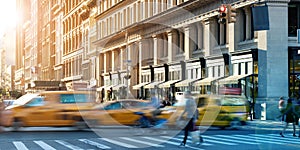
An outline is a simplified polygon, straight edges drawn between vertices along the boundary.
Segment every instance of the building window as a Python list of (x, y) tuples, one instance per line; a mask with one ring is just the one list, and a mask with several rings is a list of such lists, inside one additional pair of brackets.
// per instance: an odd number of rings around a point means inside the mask
[(293, 37), (297, 36), (297, 29), (299, 29), (300, 24), (299, 21), (300, 14), (299, 16), (300, 8), (299, 10), (300, 3), (290, 3), (288, 7), (288, 36), (295, 36)]

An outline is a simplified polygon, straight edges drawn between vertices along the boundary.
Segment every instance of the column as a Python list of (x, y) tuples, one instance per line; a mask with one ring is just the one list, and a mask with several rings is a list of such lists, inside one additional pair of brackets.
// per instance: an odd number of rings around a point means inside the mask
[(142, 75), (141, 71), (143, 58), (143, 53), (142, 55), (143, 49), (143, 45), (141, 39), (139, 42), (138, 40), (138, 45), (139, 57), (139, 61), (138, 59), (139, 65), (139, 79), (138, 83), (141, 83), (142, 81)]
[(289, 96), (289, 80), (288, 73), (289, 75), (288, 60), (289, 60), (288, 53), (288, 4), (289, 0), (271, 0), (267, 2), (269, 14), (269, 31), (258, 31), (258, 70), (259, 68), (258, 77), (258, 96), (257, 101), (259, 104), (266, 103), (266, 112), (267, 110), (266, 119), (272, 119), (278, 114), (278, 110), (274, 109), (274, 110), (267, 108), (273, 107), (277, 107), (278, 97), (282, 96), (287, 97)]
[(111, 58), (112, 62), (111, 60), (112, 66), (112, 72), (117, 71), (115, 70), (116, 68), (116, 63), (115, 65), (116, 61), (115, 63), (117, 55), (117, 51), (115, 49), (114, 51), (113, 49)]
[(211, 33), (212, 30), (213, 32), (215, 27), (216, 21), (212, 19), (206, 19), (208, 20), (204, 20), (204, 35), (203, 39), (205, 56), (209, 56), (212, 55), (212, 50), (217, 43), (216, 44), (216, 40), (214, 36), (214, 33)]
[(107, 73), (108, 68), (107, 59), (107, 55), (108, 55), (106, 51), (104, 54), (104, 59), (103, 63), (104, 67), (103, 70), (104, 68), (104, 73)]
[(119, 58), (120, 62), (120, 70), (125, 70), (124, 65), (124, 58), (123, 60), (124, 56), (124, 49), (122, 48), (120, 48), (120, 54)]
[(155, 34), (153, 37), (152, 35), (153, 41), (153, 49), (154, 53), (153, 60), (154, 58), (153, 62), (154, 60), (154, 65), (157, 65), (158, 63), (158, 42), (157, 37)]
[(176, 30), (170, 30), (172, 31), (168, 31), (167, 35), (168, 33), (168, 61), (169, 63), (174, 61), (174, 57), (177, 51), (178, 47), (178, 36)]
[(185, 60), (189, 60), (192, 56), (192, 53), (195, 49), (196, 48), (195, 44), (196, 40), (195, 37), (196, 33), (195, 35), (195, 29), (194, 31), (193, 26), (188, 26), (184, 28), (184, 50)]

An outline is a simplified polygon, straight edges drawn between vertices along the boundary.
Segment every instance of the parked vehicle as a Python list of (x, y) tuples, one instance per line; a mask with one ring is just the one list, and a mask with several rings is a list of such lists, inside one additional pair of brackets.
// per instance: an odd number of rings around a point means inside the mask
[[(219, 127), (223, 129), (227, 127), (236, 128), (242, 125), (245, 125), (248, 117), (249, 107), (247, 100), (244, 96), (236, 95), (194, 95), (194, 98), (197, 104), (199, 115), (198, 120), (196, 124), (202, 126), (212, 126)], [(170, 106), (163, 109), (161, 115), (158, 117), (166, 118), (171, 125), (176, 125), (176, 120), (183, 110), (184, 106), (180, 101), (181, 105), (175, 104), (175, 106)]]
[(11, 105), (5, 108), (3, 112), (2, 124), (7, 127), (11, 126), (15, 129), (22, 127), (45, 126), (53, 126), (57, 127), (66, 126), (74, 126), (78, 128), (78, 129), (82, 129), (86, 127), (84, 120), (80, 116), (80, 111), (84, 111), (89, 110), (94, 106), (95, 98), (93, 92), (81, 91), (46, 91), (42, 92), (33, 94), (28, 94), (24, 95), (18, 99)]

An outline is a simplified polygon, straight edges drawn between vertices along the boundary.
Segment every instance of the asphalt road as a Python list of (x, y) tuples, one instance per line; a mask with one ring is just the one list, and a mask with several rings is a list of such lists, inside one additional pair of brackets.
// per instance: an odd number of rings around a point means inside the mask
[[(92, 150), (101, 149), (124, 150), (141, 148), (145, 150), (172, 150), (183, 149), (177, 145), (179, 145), (183, 137), (183, 133), (177, 130), (155, 130), (137, 129), (121, 127), (109, 127), (83, 131), (78, 131), (72, 128), (51, 128), (46, 127), (42, 128), (23, 128), (17, 132), (13, 132), (8, 128), (4, 129), (7, 131), (0, 134), (0, 149), (7, 150), (55, 150)], [(245, 126), (238, 130), (227, 129), (225, 130), (221, 130), (217, 128), (211, 128), (201, 127), (201, 133), (204, 139), (203, 145), (193, 144), (190, 138), (185, 149), (204, 150), (269, 150), (295, 149), (300, 148), (300, 138), (296, 137), (292, 137), (291, 129), (287, 130), (286, 137), (283, 138), (278, 135), (280, 128), (263, 128), (253, 125), (255, 126)]]

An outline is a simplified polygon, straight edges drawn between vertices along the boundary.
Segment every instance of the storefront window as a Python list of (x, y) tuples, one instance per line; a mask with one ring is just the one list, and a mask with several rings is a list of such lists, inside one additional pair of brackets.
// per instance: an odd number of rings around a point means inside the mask
[(300, 52), (297, 51), (299, 51), (298, 48), (294, 48), (296, 49), (290, 49), (289, 52), (289, 96), (292, 97), (299, 97), (300, 95)]
[(293, 37), (297, 36), (297, 29), (299, 29), (299, 14), (300, 8), (299, 10), (300, 6), (300, 3), (291, 3), (290, 5), (289, 3), (288, 12), (288, 35), (291, 36), (295, 36)]

